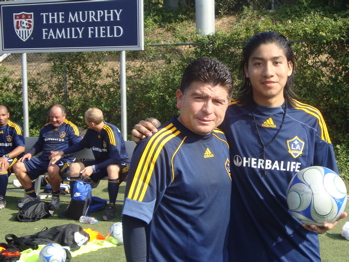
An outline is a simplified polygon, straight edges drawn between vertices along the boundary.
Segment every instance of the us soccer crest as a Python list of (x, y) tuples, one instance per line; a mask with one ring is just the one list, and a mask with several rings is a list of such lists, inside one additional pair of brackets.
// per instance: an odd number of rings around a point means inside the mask
[(20, 13), (14, 13), (13, 16), (14, 29), (18, 37), (24, 42), (30, 37), (33, 31), (34, 25), (34, 13), (30, 13), (22, 12)]
[(305, 143), (299, 138), (297, 136), (292, 139), (287, 141), (288, 152), (295, 158), (300, 157), (298, 156), (302, 155)]

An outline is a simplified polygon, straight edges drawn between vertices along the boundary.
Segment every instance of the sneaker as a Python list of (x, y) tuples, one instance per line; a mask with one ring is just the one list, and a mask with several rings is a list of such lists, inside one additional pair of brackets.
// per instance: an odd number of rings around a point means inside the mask
[(18, 181), (20, 180), (14, 179), (12, 182), (13, 186), (16, 188), (23, 188), (20, 182)]
[(116, 209), (115, 205), (111, 204), (108, 204), (102, 217), (103, 220), (106, 221), (113, 219), (115, 216), (116, 218)]
[(58, 210), (60, 206), (60, 197), (58, 196), (52, 196), (51, 203), (56, 211), (57, 210)]
[(4, 197), (2, 196), (0, 196), (0, 210), (4, 208), (5, 208), (6, 204), (6, 201)]
[(32, 197), (28, 195), (27, 195), (22, 199), (20, 200), (17, 206), (21, 209), (25, 204), (30, 202), (33, 201), (40, 200), (40, 197), (36, 196), (38, 197)]

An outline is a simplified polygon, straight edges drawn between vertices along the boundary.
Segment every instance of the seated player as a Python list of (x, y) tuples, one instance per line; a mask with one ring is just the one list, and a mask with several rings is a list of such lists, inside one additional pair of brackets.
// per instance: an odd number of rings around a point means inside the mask
[(108, 183), (109, 203), (102, 218), (105, 221), (113, 219), (116, 215), (116, 208), (115, 204), (120, 184), (126, 177), (130, 161), (127, 155), (127, 153), (124, 140), (121, 133), (117, 127), (104, 121), (102, 110), (95, 108), (90, 108), (85, 113), (84, 118), (86, 124), (89, 128), (81, 141), (77, 144), (58, 152), (52, 152), (51, 159), (51, 163), (53, 164), (60, 159), (62, 155), (73, 153), (81, 150), (84, 148), (91, 148), (94, 154), (95, 160), (82, 162), (73, 163), (70, 167), (70, 185), (71, 193), (72, 197), (74, 194), (73, 190), (75, 182), (82, 177), (90, 177), (94, 183), (98, 183), (101, 178), (108, 177)]
[(22, 155), (25, 150), (25, 142), (22, 133), (21, 127), (15, 123), (9, 120), (10, 115), (6, 106), (0, 104), (0, 169), (0, 210), (6, 207), (6, 193), (8, 182), (8, 178), (11, 173), (11, 168), (16, 162), (18, 158)]
[[(57, 151), (65, 149), (81, 140), (77, 126), (66, 119), (66, 113), (65, 108), (61, 105), (53, 105), (49, 112), (50, 122), (43, 126), (41, 130), (37, 141), (27, 154), (26, 154), (12, 167), (17, 178), (25, 190), (26, 194), (25, 198), (19, 202), (18, 207), (21, 208), (25, 204), (38, 198), (35, 192), (32, 181), (44, 173), (48, 171), (48, 181), (52, 187), (52, 198), (51, 202), (56, 209), (58, 209), (60, 205), (60, 188), (61, 178), (60, 173), (72, 163), (74, 159), (72, 155), (67, 155), (58, 162), (54, 164), (50, 163), (49, 155), (50, 157), (52, 151)], [(37, 157), (32, 157), (40, 153), (42, 153)]]

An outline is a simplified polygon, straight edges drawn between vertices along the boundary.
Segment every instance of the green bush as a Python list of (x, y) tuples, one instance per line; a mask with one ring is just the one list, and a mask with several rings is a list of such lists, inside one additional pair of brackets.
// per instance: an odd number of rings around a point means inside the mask
[[(178, 113), (175, 103), (175, 91), (179, 86), (182, 73), (186, 65), (192, 60), (201, 56), (217, 57), (230, 67), (236, 84), (239, 86), (241, 77), (239, 70), (242, 45), (254, 34), (263, 31), (272, 30), (280, 32), (292, 41), (296, 56), (296, 73), (295, 86), (300, 100), (315, 106), (321, 110), (327, 123), (333, 144), (342, 148), (348, 148), (349, 142), (347, 127), (349, 123), (349, 95), (347, 91), (349, 84), (349, 23), (344, 11), (337, 12), (328, 5), (321, 8), (311, 9), (308, 1), (302, 5), (283, 6), (270, 13), (267, 9), (257, 10), (245, 7), (237, 16), (229, 31), (223, 32), (217, 31), (214, 35), (198, 36), (193, 26), (189, 30), (187, 26), (194, 23), (194, 15), (190, 10), (165, 13), (162, 9), (162, 1), (148, 1), (154, 8), (145, 11), (146, 38), (145, 51), (127, 52), (127, 106), (128, 131), (140, 120), (149, 116), (155, 116), (163, 122)], [(98, 107), (103, 110), (106, 120), (120, 127), (120, 84), (119, 68), (106, 68), (106, 59), (112, 57), (118, 58), (119, 52), (90, 52), (88, 53), (56, 53), (50, 54), (51, 69), (49, 74), (41, 75), (29, 79), (30, 131), (31, 135), (37, 134), (42, 125), (47, 121), (47, 111), (53, 103), (62, 103), (68, 108), (68, 119), (84, 128), (83, 113), (88, 107)], [(0, 75), (0, 86), (3, 90), (0, 94), (1, 103), (11, 106), (12, 118), (22, 124), (22, 115), (20, 79), (12, 79), (9, 70), (1, 70)], [(155, 46), (150, 44), (159, 42), (170, 43), (196, 43), (191, 45), (171, 45)], [(343, 150), (342, 154), (347, 155), (347, 150)], [(222, 0), (215, 4), (223, 4)], [(162, 26), (161, 32), (156, 30)]]

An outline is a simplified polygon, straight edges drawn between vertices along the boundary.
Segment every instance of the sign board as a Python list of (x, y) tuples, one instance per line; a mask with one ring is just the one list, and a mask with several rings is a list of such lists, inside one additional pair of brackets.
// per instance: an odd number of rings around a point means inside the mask
[(27, 53), (50, 52), (70, 52), (103, 51), (144, 50), (143, 0), (120, 0), (88, 1), (33, 1), (0, 2), (0, 33), (1, 37), (0, 46), (0, 52), (5, 53)]

